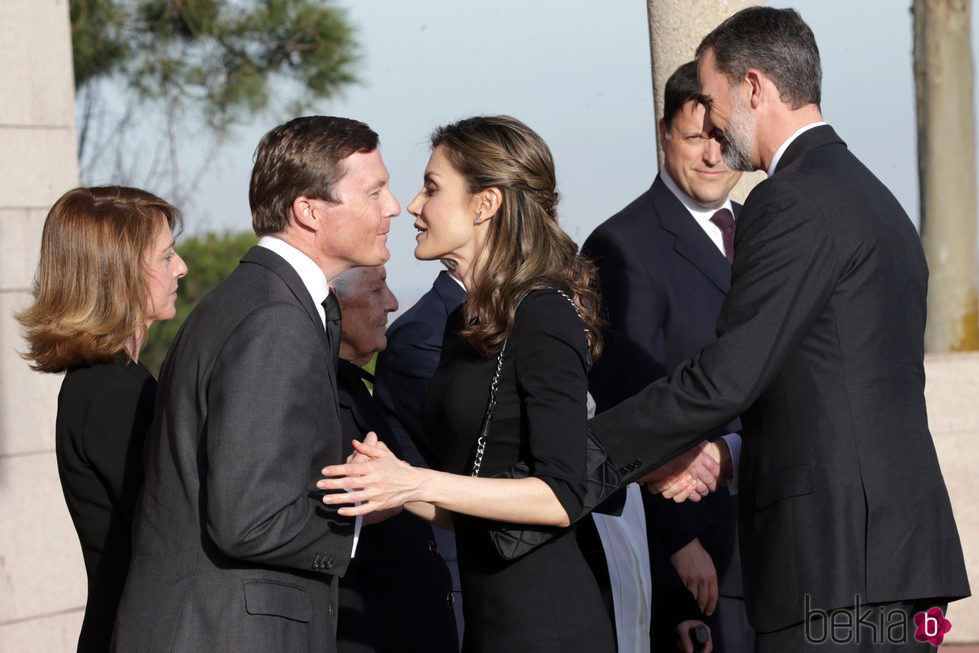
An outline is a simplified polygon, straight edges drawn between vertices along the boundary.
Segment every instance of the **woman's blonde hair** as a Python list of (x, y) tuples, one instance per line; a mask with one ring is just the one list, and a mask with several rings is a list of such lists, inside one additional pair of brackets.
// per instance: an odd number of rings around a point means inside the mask
[(512, 330), (517, 306), (525, 295), (535, 289), (558, 289), (575, 298), (589, 332), (589, 344), (593, 360), (602, 351), (598, 295), (594, 287), (595, 269), (590, 262), (578, 255), (578, 247), (558, 226), (556, 208), (558, 197), (553, 159), (550, 150), (541, 137), (519, 120), (508, 116), (470, 118), (436, 129), (431, 140), (433, 150), (441, 146), (452, 166), (466, 179), (469, 192), (474, 194), (492, 187), (499, 188), (503, 202), (490, 222), (485, 253), (487, 260), (484, 274), (469, 291), (466, 309), (467, 324), (462, 333), (478, 351), (486, 355), (496, 352)]
[(179, 230), (183, 218), (177, 209), (157, 196), (139, 189), (115, 186), (72, 189), (64, 194), (50, 210), (43, 229), (40, 258), (33, 289), (34, 304), (15, 316), (24, 327), (30, 350), (23, 355), (35, 370), (54, 373), (109, 360), (125, 347), (126, 341), (135, 334), (145, 337), (145, 288), (142, 257), (158, 237), (162, 219), (175, 231)]

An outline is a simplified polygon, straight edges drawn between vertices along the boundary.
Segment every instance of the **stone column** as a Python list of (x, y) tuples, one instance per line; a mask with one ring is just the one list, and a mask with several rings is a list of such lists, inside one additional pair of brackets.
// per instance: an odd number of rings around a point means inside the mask
[[(729, 16), (748, 6), (765, 5), (764, 0), (647, 0), (652, 64), (652, 77), (654, 93), (655, 117), (653, 124), (654, 132), (663, 111), (663, 97), (665, 84), (670, 75), (682, 64), (693, 59), (697, 47), (704, 36)], [(766, 176), (762, 171), (743, 175), (731, 193), (732, 199), (742, 203), (750, 190)], [(663, 155), (657, 134), (658, 161), (662, 165)]]
[(961, 145), (975, 143), (973, 82), (974, 74), (971, 41), (971, 0), (914, 0), (912, 7), (914, 19), (914, 63), (917, 103), (918, 162), (921, 204), (921, 233), (930, 271), (925, 342), (927, 351), (938, 353), (979, 349), (979, 328), (977, 322), (976, 275), (976, 148)]
[(50, 205), (64, 192), (78, 183), (75, 135), (73, 77), (67, 0), (3, 0), (0, 4), (0, 148), (0, 651), (75, 651), (86, 594), (86, 578), (78, 542), (61, 493), (54, 452), (54, 424), (60, 376), (33, 373), (17, 353), (26, 349), (13, 313), (27, 304), (37, 259), (43, 222)]

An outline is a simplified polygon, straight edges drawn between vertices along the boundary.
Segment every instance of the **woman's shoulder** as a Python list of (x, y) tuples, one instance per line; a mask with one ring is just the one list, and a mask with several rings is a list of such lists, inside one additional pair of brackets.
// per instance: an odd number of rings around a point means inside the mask
[(526, 320), (530, 319), (548, 321), (558, 321), (562, 322), (577, 321), (584, 328), (581, 319), (570, 295), (563, 291), (550, 288), (533, 289), (525, 296), (518, 306), (516, 312), (516, 318)]
[(70, 397), (87, 402), (103, 399), (109, 401), (123, 401), (127, 398), (137, 399), (146, 389), (156, 386), (156, 381), (150, 372), (141, 364), (130, 361), (126, 363), (119, 359), (98, 363), (72, 369), (66, 373), (62, 386), (62, 398)]
[(519, 340), (532, 339), (541, 335), (559, 338), (583, 352), (587, 351), (587, 337), (584, 324), (570, 296), (564, 292), (550, 288), (533, 290), (526, 295), (517, 308), (514, 326), (514, 337)]

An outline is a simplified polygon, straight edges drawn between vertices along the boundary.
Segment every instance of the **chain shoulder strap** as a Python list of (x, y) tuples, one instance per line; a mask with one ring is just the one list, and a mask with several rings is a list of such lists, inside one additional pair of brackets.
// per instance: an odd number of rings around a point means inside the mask
[(478, 477), (485, 450), (489, 431), (496, 403), (496, 395), (499, 384), (503, 362), (504, 353), (507, 345), (507, 340), (505, 340), (497, 358), (497, 363), (494, 375), (490, 387), (490, 393), (489, 400), (479, 437), (477, 441), (477, 448), (472, 471), (472, 477)]
[[(490, 387), (490, 395), (481, 430), (477, 442), (477, 446), (471, 476), (478, 477), (486, 446), (489, 432), (496, 403), (496, 395), (500, 379), (504, 354), (508, 340), (505, 340), (497, 358), (496, 369)], [(564, 297), (572, 306), (579, 318), (583, 320), (579, 307), (567, 293), (560, 289), (553, 289)], [(585, 326), (584, 331), (587, 339), (589, 331)]]

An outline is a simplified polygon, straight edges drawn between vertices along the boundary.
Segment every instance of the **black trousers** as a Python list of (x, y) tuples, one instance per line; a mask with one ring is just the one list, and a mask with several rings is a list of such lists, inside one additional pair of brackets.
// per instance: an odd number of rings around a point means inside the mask
[[(914, 616), (938, 606), (945, 615), (947, 604), (925, 599), (907, 602), (864, 604), (827, 611), (814, 610), (805, 621), (781, 630), (766, 633), (758, 632), (756, 636), (756, 653), (834, 653), (838, 652), (857, 653), (934, 653), (938, 649), (927, 641), (921, 643), (914, 637), (919, 627)], [(934, 634), (939, 625), (933, 618), (923, 624), (927, 634)]]

